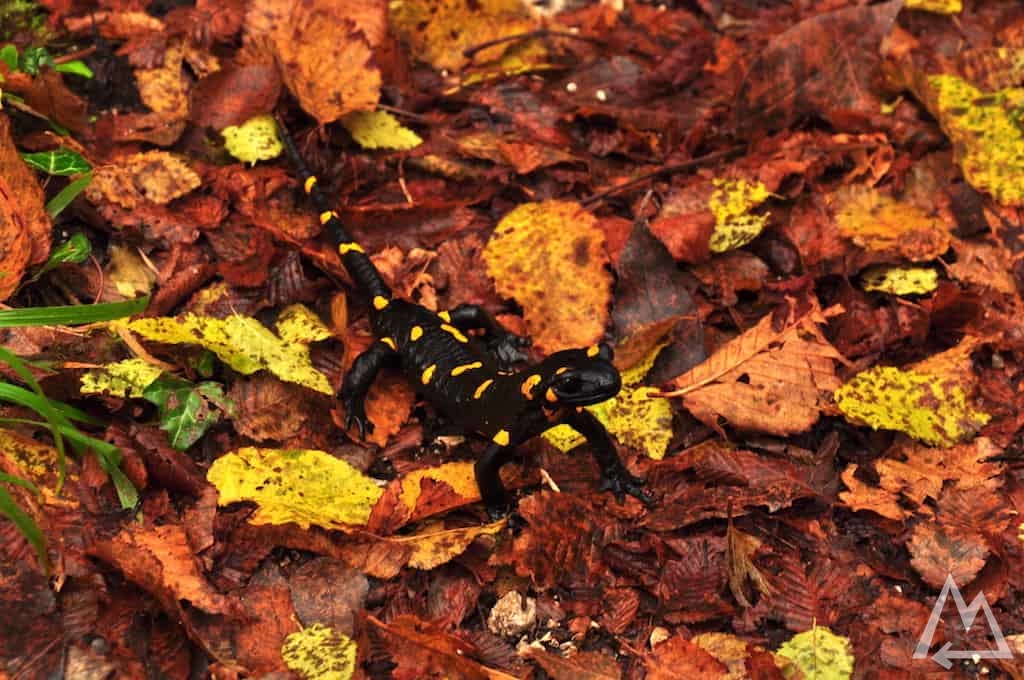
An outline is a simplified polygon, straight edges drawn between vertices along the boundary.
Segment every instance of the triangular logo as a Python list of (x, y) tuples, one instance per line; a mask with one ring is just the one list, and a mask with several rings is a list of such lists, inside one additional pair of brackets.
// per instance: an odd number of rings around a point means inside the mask
[(984, 658), (1005, 659), (1012, 659), (1012, 653), (1005, 639), (983, 592), (979, 592), (971, 603), (967, 605), (950, 572), (947, 577), (938, 597), (925, 629), (913, 655), (915, 659), (926, 658), (948, 596), (952, 595), (965, 630), (969, 630), (980, 610), (984, 612), (987, 622), (996, 642), (997, 650), (950, 650), (952, 643), (948, 642), (934, 654), (933, 659), (947, 670), (952, 666), (950, 659)]

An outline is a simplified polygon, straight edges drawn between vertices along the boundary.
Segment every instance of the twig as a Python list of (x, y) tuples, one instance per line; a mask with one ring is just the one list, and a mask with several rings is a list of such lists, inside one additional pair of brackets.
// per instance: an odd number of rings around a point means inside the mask
[(581, 205), (587, 206), (603, 199), (613, 194), (630, 189), (657, 177), (669, 175), (690, 170), (720, 159), (726, 158), (741, 152), (746, 149), (747, 145), (739, 145), (730, 148), (710, 153), (685, 162), (666, 166), (640, 176), (622, 184), (606, 188), (580, 201)]

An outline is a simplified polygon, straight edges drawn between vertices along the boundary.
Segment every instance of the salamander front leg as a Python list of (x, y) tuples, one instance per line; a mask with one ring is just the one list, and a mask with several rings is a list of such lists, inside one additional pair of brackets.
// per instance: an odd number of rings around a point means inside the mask
[(600, 469), (601, 477), (600, 490), (612, 492), (620, 503), (627, 493), (647, 505), (651, 504), (652, 500), (644, 491), (644, 480), (633, 476), (626, 468), (619, 457), (613, 441), (602, 423), (591, 413), (582, 409), (570, 413), (565, 422), (583, 436), (591, 447), (596, 461)]
[(514, 334), (503, 328), (482, 306), (465, 303), (457, 306), (448, 312), (452, 324), (461, 330), (480, 329), (484, 331), (484, 338), (489, 350), (498, 360), (500, 367), (504, 370), (527, 360), (528, 356), (521, 349), (531, 345), (531, 339)]
[(360, 438), (373, 431), (373, 423), (368, 420), (365, 411), (365, 399), (368, 391), (381, 368), (396, 363), (397, 353), (386, 343), (377, 341), (356, 358), (344, 379), (339, 397), (345, 410), (345, 426), (347, 430), (354, 425), (358, 428)]
[(511, 511), (511, 503), (507, 492), (500, 478), (500, 468), (513, 457), (514, 448), (510, 446), (503, 446), (496, 443), (490, 443), (484, 452), (477, 460), (474, 468), (477, 484), (488, 513), (492, 520), (497, 520), (509, 515)]

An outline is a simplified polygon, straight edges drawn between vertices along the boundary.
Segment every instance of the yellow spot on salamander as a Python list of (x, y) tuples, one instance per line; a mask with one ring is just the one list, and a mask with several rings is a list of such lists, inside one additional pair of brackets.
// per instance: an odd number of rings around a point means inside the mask
[(418, 325), (412, 327), (410, 331), (410, 341), (414, 342), (418, 340), (423, 334), (423, 329)]
[(467, 371), (481, 368), (483, 364), (479, 360), (471, 363), (462, 365), (456, 367), (451, 370), (451, 374), (454, 378), (454, 376), (458, 376)]
[(449, 311), (442, 311), (438, 313), (438, 317), (442, 319), (444, 322), (449, 323), (451, 322), (451, 317)]
[(389, 302), (387, 298), (378, 295), (373, 298), (372, 303), (374, 308), (379, 311), (382, 310), (388, 306)]
[(343, 243), (338, 245), (338, 251), (341, 256), (343, 256), (349, 252), (358, 252), (362, 253), (366, 251), (356, 242), (349, 242), (347, 243)]
[(478, 386), (475, 391), (473, 395), (473, 399), (480, 399), (489, 386), (494, 383), (493, 379), (487, 379)]
[(570, 370), (568, 367), (563, 366), (563, 367), (558, 368), (555, 373), (556, 376), (560, 375)]
[(443, 324), (439, 327), (443, 330), (449, 333), (459, 342), (463, 343), (467, 343), (468, 339), (463, 333), (453, 326), (447, 324)]
[(319, 220), (321, 224), (325, 224), (333, 218), (337, 218), (337, 214), (333, 211), (325, 211), (319, 215)]
[(546, 400), (550, 402), (557, 402), (558, 398), (556, 394), (551, 387), (546, 390), (545, 396)]
[(521, 384), (521, 392), (525, 398), (532, 399), (533, 397), (532, 391), (542, 379), (540, 375), (536, 374), (532, 374)]
[(421, 378), (421, 382), (425, 385), (429, 383), (436, 369), (436, 365), (432, 364), (423, 371)]
[(497, 444), (501, 446), (507, 446), (510, 441), (510, 436), (507, 430), (501, 429), (493, 436), (492, 441)]
[(310, 194), (312, 192), (313, 188), (317, 182), (317, 178), (314, 176), (309, 176), (304, 183), (304, 189), (306, 194)]
[(388, 337), (382, 337), (381, 342), (389, 347), (393, 350), (398, 350), (395, 342), (392, 338)]
[(591, 358), (598, 356), (600, 349), (598, 345), (591, 345), (586, 351), (586, 357)]

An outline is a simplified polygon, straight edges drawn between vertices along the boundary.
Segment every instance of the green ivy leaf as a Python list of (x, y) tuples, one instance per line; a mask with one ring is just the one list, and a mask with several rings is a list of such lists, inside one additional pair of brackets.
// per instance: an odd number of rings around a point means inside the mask
[(26, 48), (19, 61), (20, 70), (33, 76), (37, 75), (43, 66), (49, 66), (52, 68), (56, 66), (53, 58), (44, 47), (30, 47)]
[(195, 385), (170, 376), (164, 376), (150, 384), (143, 392), (143, 397), (158, 407), (162, 429), (168, 433), (170, 443), (175, 449), (186, 450), (197, 441), (214, 425), (219, 421), (222, 414), (231, 417), (234, 412), (234, 403), (225, 396), (221, 385), (211, 382), (206, 382)]
[(50, 175), (69, 176), (91, 171), (92, 167), (79, 153), (65, 148), (60, 148), (55, 150), (31, 153), (24, 153), (20, 154), (22, 158), (30, 167)]
[(0, 61), (2, 61), (8, 66), (11, 71), (16, 71), (18, 67), (18, 52), (17, 47), (13, 44), (8, 44), (1, 48), (0, 49)]

